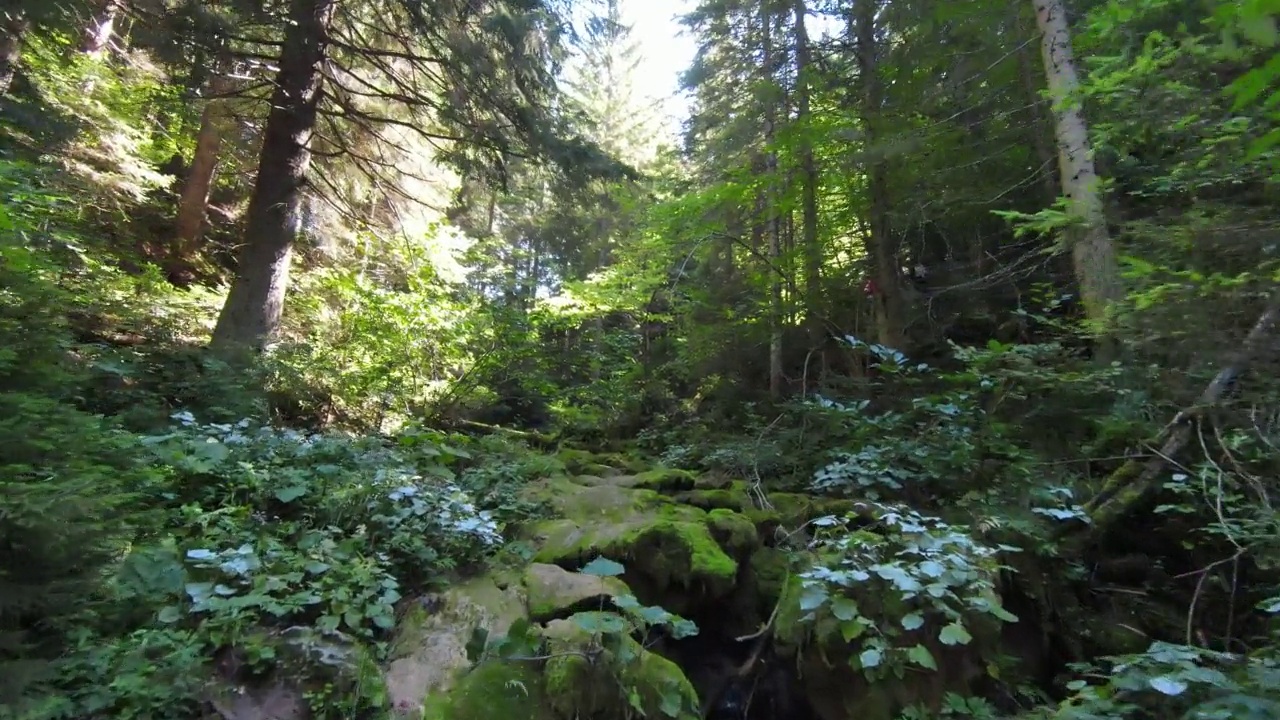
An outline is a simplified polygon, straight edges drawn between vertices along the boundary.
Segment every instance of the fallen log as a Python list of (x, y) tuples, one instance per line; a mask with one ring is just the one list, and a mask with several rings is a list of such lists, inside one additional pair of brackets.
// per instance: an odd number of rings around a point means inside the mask
[(1162, 475), (1167, 466), (1189, 443), (1203, 417), (1224, 399), (1228, 392), (1266, 351), (1280, 317), (1280, 289), (1271, 296), (1265, 309), (1238, 349), (1230, 355), (1227, 362), (1204, 389), (1193, 406), (1181, 410), (1148, 446), (1154, 449), (1150, 457), (1142, 460), (1130, 459), (1110, 475), (1099, 492), (1084, 505), (1091, 522), (1087, 525), (1075, 524), (1061, 527), (1060, 534), (1082, 533), (1090, 537), (1105, 532), (1134, 508), (1146, 501), (1162, 484)]

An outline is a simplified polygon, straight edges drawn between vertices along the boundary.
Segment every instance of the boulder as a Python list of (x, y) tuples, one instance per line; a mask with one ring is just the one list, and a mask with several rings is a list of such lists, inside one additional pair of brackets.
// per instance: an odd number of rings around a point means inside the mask
[(449, 689), (461, 671), (470, 666), (466, 648), (477, 628), (485, 629), (491, 637), (505, 634), (514, 621), (526, 616), (526, 601), (521, 583), (502, 578), (486, 576), (452, 587), (446, 592), (420, 599), (401, 621), (392, 644), (391, 660), (385, 674), (388, 697), (397, 714), (417, 716), (428, 693), (439, 693)]
[(577, 609), (600, 609), (609, 598), (630, 594), (630, 590), (624, 582), (617, 578), (595, 576), (566, 570), (556, 565), (541, 563), (534, 563), (527, 567), (523, 577), (530, 619), (535, 622), (543, 622), (572, 614)]

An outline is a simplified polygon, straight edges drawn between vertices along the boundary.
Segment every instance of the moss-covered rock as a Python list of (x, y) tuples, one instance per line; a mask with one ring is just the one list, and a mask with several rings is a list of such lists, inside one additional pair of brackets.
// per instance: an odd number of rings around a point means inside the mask
[(712, 535), (722, 548), (738, 559), (748, 558), (754, 550), (759, 547), (760, 541), (754, 524), (747, 516), (729, 509), (719, 508), (710, 511), (707, 516), (707, 523)]
[(393, 706), (415, 712), (429, 693), (447, 690), (461, 670), (469, 666), (466, 648), (475, 628), (484, 628), (492, 636), (504, 635), (513, 623), (526, 615), (526, 600), (520, 579), (499, 575), (481, 577), (458, 585), (442, 593), (424, 598), (414, 603), (401, 619), (391, 642), (390, 661), (385, 674), (388, 697)]
[(755, 590), (761, 603), (771, 609), (778, 602), (789, 576), (790, 559), (786, 552), (772, 547), (764, 547), (752, 554), (750, 561), (751, 576)]
[(629, 589), (621, 579), (610, 577), (601, 577), (568, 571), (558, 566), (544, 563), (534, 563), (526, 568), (523, 579), (526, 591), (530, 619), (537, 623), (569, 615), (578, 610), (599, 609), (608, 598), (631, 594)]
[(672, 493), (691, 490), (695, 488), (698, 476), (693, 471), (671, 468), (658, 468), (643, 472), (635, 476), (635, 486), (646, 488), (665, 493)]
[(605, 638), (585, 628), (605, 625), (605, 621), (618, 619), (610, 613), (582, 613), (571, 618), (549, 622), (544, 632), (552, 658), (546, 663), (544, 685), (547, 703), (557, 716), (566, 720), (589, 718), (604, 720), (623, 720), (639, 715), (646, 717), (674, 717), (680, 720), (695, 720), (698, 716), (698, 695), (678, 665), (646, 650), (628, 635), (621, 633)]
[(674, 498), (677, 502), (708, 510), (717, 509), (726, 509), (741, 512), (748, 512), (754, 509), (754, 505), (748, 493), (746, 484), (738, 482), (724, 488), (699, 488), (677, 494)]
[[(437, 692), (427, 698), (422, 708), (422, 720), (557, 720), (547, 702), (544, 692), (542, 674), (537, 664), (530, 662), (509, 662), (489, 661), (481, 664), (461, 678), (455, 688), (448, 692)], [(405, 712), (408, 708), (396, 707), (397, 712)]]
[(652, 589), (662, 591), (675, 586), (704, 598), (722, 597), (733, 590), (738, 564), (719, 543), (711, 529), (711, 520), (708, 514), (695, 508), (669, 504), (631, 516), (611, 516), (599, 522), (582, 523), (567, 519), (540, 524), (543, 545), (534, 560), (569, 568), (582, 566), (596, 556), (603, 556), (621, 563), (628, 568), (627, 580), (638, 576)]

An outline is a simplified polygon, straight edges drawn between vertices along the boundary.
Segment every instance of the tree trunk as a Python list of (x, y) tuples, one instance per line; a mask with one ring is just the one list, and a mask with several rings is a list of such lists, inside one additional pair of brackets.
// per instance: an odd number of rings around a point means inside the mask
[[(776, 200), (776, 191), (770, 188), (765, 204), (769, 237), (768, 254), (771, 275), (769, 324), (770, 328), (769, 361), (769, 392), (772, 399), (781, 399), (783, 378), (783, 321), (784, 315), (781, 270), (781, 223)], [(764, 137), (766, 148), (766, 182), (772, 184), (777, 182), (778, 157), (771, 145), (774, 139), (776, 116), (773, 93), (764, 99), (766, 111)], [(770, 86), (773, 82), (774, 64), (772, 41), (772, 9), (770, 0), (761, 0), (763, 59), (763, 68)]]
[(1029, 113), (1031, 120), (1029, 130), (1035, 155), (1041, 165), (1039, 175), (1041, 188), (1045, 205), (1052, 205), (1060, 195), (1057, 176), (1052, 172), (1057, 159), (1050, 136), (1051, 132), (1047, 118), (1046, 107), (1036, 80), (1030, 49), (1023, 45), (1016, 52), (1020, 78), (1027, 98)]
[(876, 15), (879, 5), (878, 0), (867, 0), (857, 4), (853, 21), (856, 35), (857, 59), (863, 87), (863, 117), (865, 144), (873, 158), (867, 177), (869, 206), (868, 223), (870, 236), (867, 251), (872, 261), (876, 287), (875, 300), (878, 341), (881, 345), (900, 350), (905, 349), (905, 309), (896, 244), (891, 226), (891, 203), (888, 192), (888, 164), (876, 146), (883, 100), (879, 71)]
[(238, 270), (212, 336), (216, 349), (260, 348), (278, 332), (288, 281), (293, 245), (298, 229), (302, 194), (311, 159), (309, 144), (317, 119), (328, 40), (328, 28), (337, 0), (292, 0), (271, 105), (264, 133), (257, 178), (248, 209), (245, 241), (238, 260)]
[(819, 240), (817, 199), (819, 176), (810, 137), (812, 130), (807, 126), (810, 119), (810, 78), (811, 54), (805, 21), (807, 12), (805, 0), (793, 0), (797, 85), (797, 118), (801, 132), (800, 154), (802, 178), (802, 242), (804, 257), (806, 320), (811, 348), (816, 348), (823, 338), (819, 318), (822, 312), (822, 297), (821, 274), (823, 251)]
[(1102, 338), (1101, 355), (1112, 355), (1115, 338), (1107, 332), (1106, 324), (1112, 307), (1123, 300), (1124, 294), (1114, 249), (1105, 218), (1102, 197), (1086, 123), (1079, 105), (1079, 82), (1073, 57), (1065, 8), (1061, 0), (1032, 0), (1042, 38), (1042, 53), (1050, 99), (1053, 105), (1061, 186), (1070, 203), (1070, 211), (1076, 223), (1069, 231), (1073, 265), (1087, 319)]
[(207, 100), (202, 113), (195, 151), (180, 197), (176, 221), (175, 244), (170, 262), (177, 268), (188, 266), (191, 255), (198, 251), (205, 224), (208, 201), (216, 175), (216, 171), (220, 158), (224, 118), (224, 101), (215, 97), (224, 85), (216, 80), (211, 85), (211, 94), (215, 96)]
[(124, 5), (124, 0), (103, 0), (83, 31), (80, 48), (81, 52), (92, 57), (99, 56), (109, 44), (114, 33), (116, 22)]
[(28, 28), (29, 23), (24, 13), (20, 10), (11, 10), (0, 13), (0, 96), (7, 94), (15, 76), (20, 58), (23, 37)]

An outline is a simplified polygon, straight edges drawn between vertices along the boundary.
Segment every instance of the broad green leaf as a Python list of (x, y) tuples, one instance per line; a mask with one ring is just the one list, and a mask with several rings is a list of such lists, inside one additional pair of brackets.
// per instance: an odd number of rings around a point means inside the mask
[(1149, 685), (1154, 689), (1167, 696), (1177, 696), (1182, 694), (1188, 687), (1184, 681), (1167, 676), (1158, 676), (1148, 680)]
[(930, 651), (924, 645), (918, 644), (908, 650), (908, 660), (921, 666), (931, 670), (938, 670), (937, 665)]
[(911, 631), (920, 628), (924, 623), (924, 619), (922, 615), (918, 613), (911, 613), (904, 616), (901, 620), (901, 624), (904, 630)]
[[(856, 602), (846, 597), (841, 596), (831, 600), (831, 612), (838, 620), (847, 621), (854, 619), (859, 615), (859, 610)], [(802, 610), (803, 608), (803, 599), (802, 597)]]
[(828, 591), (821, 585), (813, 584), (805, 587), (799, 599), (799, 606), (802, 611), (808, 612), (816, 609), (828, 600)]
[(619, 576), (625, 573), (625, 567), (619, 563), (602, 557), (597, 557), (579, 571), (584, 574), (605, 577)]
[(973, 638), (960, 622), (953, 622), (942, 629), (939, 635), (939, 641), (946, 645), (961, 645), (968, 644)]
[(868, 648), (859, 655), (859, 661), (862, 668), (867, 669), (876, 667), (881, 664), (883, 657), (883, 653), (878, 648)]

